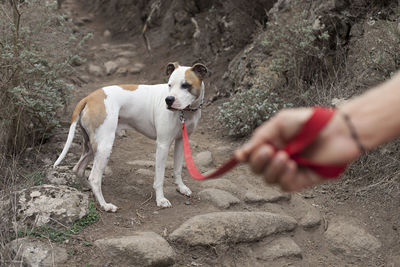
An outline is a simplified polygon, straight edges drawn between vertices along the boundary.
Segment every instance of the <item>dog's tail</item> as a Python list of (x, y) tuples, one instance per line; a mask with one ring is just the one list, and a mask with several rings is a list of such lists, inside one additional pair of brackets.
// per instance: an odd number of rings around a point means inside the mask
[(68, 135), (66, 143), (60, 155), (54, 164), (53, 167), (55, 167), (59, 165), (66, 155), (72, 143), (75, 133), (76, 126), (78, 122), (79, 116), (81, 112), (85, 106), (87, 102), (87, 98), (84, 98), (77, 104), (74, 110), (72, 117), (71, 124)]

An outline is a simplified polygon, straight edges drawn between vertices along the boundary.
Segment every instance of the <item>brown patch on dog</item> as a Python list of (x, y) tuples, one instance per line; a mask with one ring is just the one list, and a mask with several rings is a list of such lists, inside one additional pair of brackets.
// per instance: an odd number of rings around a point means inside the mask
[(200, 95), (201, 91), (201, 86), (202, 82), (200, 78), (192, 71), (192, 68), (189, 68), (189, 69), (185, 71), (185, 79), (188, 83), (192, 85), (192, 87), (189, 92), (198, 97)]
[(126, 90), (133, 91), (137, 89), (138, 87), (138, 85), (136, 84), (120, 84), (122, 85), (117, 85)]
[(88, 99), (86, 106), (85, 114), (83, 116), (84, 119), (89, 119), (89, 123), (92, 129), (94, 130), (98, 128), (104, 121), (107, 115), (105, 107), (104, 101), (107, 97), (103, 90), (104, 89), (98, 89), (92, 93), (87, 97)]

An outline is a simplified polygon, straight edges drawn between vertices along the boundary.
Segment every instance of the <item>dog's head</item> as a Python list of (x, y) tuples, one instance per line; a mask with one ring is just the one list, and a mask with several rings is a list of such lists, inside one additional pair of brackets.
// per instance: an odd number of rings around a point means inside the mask
[(182, 110), (190, 106), (191, 104), (202, 96), (203, 80), (208, 72), (207, 68), (202, 64), (198, 63), (190, 67), (179, 66), (177, 62), (173, 63), (169, 63), (167, 67), (166, 74), (170, 75), (168, 83), (169, 89), (169, 93), (165, 100), (167, 105), (167, 108), (171, 110)]

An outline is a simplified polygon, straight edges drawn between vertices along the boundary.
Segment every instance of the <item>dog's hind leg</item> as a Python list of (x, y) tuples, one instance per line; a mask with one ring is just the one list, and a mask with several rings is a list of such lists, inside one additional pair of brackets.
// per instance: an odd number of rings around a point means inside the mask
[(182, 175), (182, 167), (184, 155), (183, 150), (183, 143), (181, 138), (175, 140), (174, 153), (174, 170), (175, 184), (176, 184), (178, 188), (177, 189), (180, 193), (184, 195), (189, 196), (192, 194), (192, 191), (183, 183), (181, 173)]
[(82, 152), (82, 154), (77, 164), (73, 167), (73, 172), (77, 174), (78, 177), (82, 177), (84, 176), (84, 172), (86, 168), (89, 163), (93, 158), (93, 150), (90, 144), (90, 140), (88, 135), (87, 132), (81, 124), (82, 133), (83, 137)]
[(97, 146), (95, 141), (91, 140), (92, 147), (95, 151), (94, 162), (93, 167), (88, 180), (91, 187), (93, 193), (98, 201), (100, 205), (105, 211), (115, 212), (118, 207), (110, 203), (106, 203), (103, 196), (101, 187), (102, 185), (102, 176), (107, 165), (109, 157), (111, 153), (118, 121), (118, 117), (113, 118), (112, 116), (108, 116), (102, 125), (97, 129), (96, 134)]

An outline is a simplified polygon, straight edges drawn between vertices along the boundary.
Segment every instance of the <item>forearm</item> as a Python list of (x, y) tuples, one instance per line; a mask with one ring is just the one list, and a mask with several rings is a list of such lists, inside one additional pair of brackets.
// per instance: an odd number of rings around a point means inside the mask
[(372, 149), (397, 137), (400, 136), (400, 73), (397, 73), (392, 79), (382, 84), (362, 95), (351, 100), (340, 107), (339, 110), (349, 115), (359, 137), (360, 141), (367, 150)]

